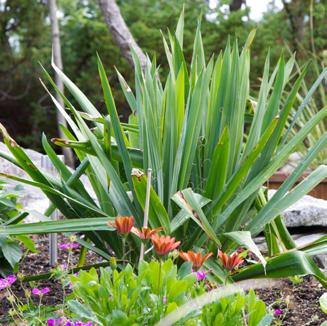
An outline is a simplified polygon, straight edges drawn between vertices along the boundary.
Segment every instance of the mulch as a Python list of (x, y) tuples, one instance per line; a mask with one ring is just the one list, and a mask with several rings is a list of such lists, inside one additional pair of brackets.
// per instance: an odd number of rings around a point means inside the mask
[[(279, 309), (283, 312), (277, 317), (274, 323), (276, 325), (317, 326), (327, 320), (327, 316), (321, 311), (319, 303), (319, 298), (326, 290), (312, 277), (305, 277), (302, 282), (295, 284), (288, 280), (282, 280), (282, 286), (258, 290), (256, 292), (259, 297), (269, 306), (274, 310)], [(29, 253), (21, 263), (19, 272), (25, 275), (32, 275), (50, 272), (52, 268), (49, 264), (48, 251), (48, 239), (45, 235), (35, 238), (39, 252), (40, 253), (36, 254)], [(41, 280), (36, 282), (39, 288), (48, 287), (52, 290), (43, 299), (43, 304), (48, 305), (56, 305), (62, 303), (63, 297), (62, 285), (57, 281), (53, 279)], [(9, 302), (5, 297), (1, 297), (0, 293), (0, 325), (6, 325), (1, 319), (6, 317), (10, 308)], [(87, 254), (86, 263), (91, 264), (100, 262), (102, 258), (89, 251)], [(24, 291), (17, 282), (11, 287), (18, 298), (24, 298)], [(66, 250), (59, 250), (58, 259), (58, 264), (66, 264), (68, 256)], [(79, 254), (79, 248), (73, 250), (72, 261), (72, 265), (76, 266)], [(59, 243), (63, 243), (69, 240), (60, 234), (59, 239)], [(69, 293), (68, 289), (65, 294)]]

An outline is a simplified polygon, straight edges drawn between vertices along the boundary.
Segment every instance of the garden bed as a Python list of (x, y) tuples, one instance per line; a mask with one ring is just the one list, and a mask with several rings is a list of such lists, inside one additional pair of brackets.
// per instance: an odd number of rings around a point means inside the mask
[[(277, 316), (275, 325), (313, 325), (311, 326), (319, 325), (327, 319), (321, 310), (319, 304), (319, 298), (325, 292), (322, 286), (312, 277), (305, 277), (302, 282), (295, 284), (288, 280), (283, 280), (281, 286), (265, 289), (255, 291), (260, 298), (276, 311), (281, 310), (281, 315)], [(51, 266), (49, 265), (48, 248), (48, 237), (43, 236), (36, 238), (36, 244), (39, 254), (28, 254), (22, 262), (20, 266), (20, 273), (27, 275), (33, 275), (41, 273), (46, 273), (51, 271)], [(64, 293), (61, 285), (58, 281), (51, 279), (34, 282), (39, 287), (48, 287), (52, 290), (46, 295), (45, 295), (42, 302), (46, 305), (54, 305), (62, 303)], [(0, 297), (0, 325), (9, 325), (4, 320), (10, 307), (9, 303), (5, 297)], [(91, 264), (101, 262), (101, 258), (90, 252), (87, 253), (86, 264)], [(58, 263), (64, 266), (67, 261), (68, 256), (67, 251), (59, 250), (58, 257)], [(17, 282), (12, 288), (14, 292), (20, 299), (24, 298), (24, 292)], [(77, 265), (79, 250), (78, 248), (74, 250), (72, 257), (72, 265)], [(67, 239), (63, 236), (59, 236), (59, 243), (67, 242)], [(69, 294), (71, 290), (67, 289), (65, 295)]]

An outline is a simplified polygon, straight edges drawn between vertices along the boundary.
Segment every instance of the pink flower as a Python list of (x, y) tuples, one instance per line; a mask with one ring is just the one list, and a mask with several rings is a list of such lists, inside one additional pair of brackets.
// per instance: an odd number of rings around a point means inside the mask
[(57, 319), (48, 319), (47, 321), (47, 325), (49, 326), (62, 325), (63, 318), (61, 317)]
[(4, 289), (11, 286), (16, 280), (17, 279), (14, 275), (10, 275), (5, 278), (0, 278), (0, 290)]
[(41, 293), (41, 291), (37, 288), (33, 288), (32, 290), (32, 294), (35, 295), (40, 295)]
[(46, 287), (42, 289), (41, 290), (37, 288), (33, 288), (32, 290), (32, 294), (38, 296), (46, 294), (50, 292), (50, 289), (47, 287)]
[(205, 279), (206, 277), (206, 271), (204, 270), (200, 270), (196, 272), (196, 276), (199, 281), (201, 281)]
[(66, 250), (71, 250), (80, 246), (80, 244), (75, 242), (71, 243), (64, 243), (59, 246), (61, 248), (59, 249)]
[(283, 311), (280, 309), (276, 309), (274, 312), (275, 315), (278, 316), (283, 314)]
[(50, 289), (48, 287), (44, 287), (46, 288), (41, 289), (41, 293), (44, 294), (46, 294), (50, 292)]
[(6, 276), (8, 277), (6, 278), (10, 285), (14, 283), (15, 282), (17, 278), (13, 275), (8, 275), (10, 276)]

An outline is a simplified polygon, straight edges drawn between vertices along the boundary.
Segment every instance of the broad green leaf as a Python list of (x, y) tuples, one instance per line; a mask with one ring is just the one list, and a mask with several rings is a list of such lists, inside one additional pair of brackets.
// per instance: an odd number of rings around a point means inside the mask
[(319, 301), (321, 309), (326, 315), (327, 313), (327, 292), (325, 293), (320, 297)]
[(254, 242), (251, 236), (251, 233), (247, 231), (236, 231), (232, 232), (224, 233), (224, 237), (225, 236), (233, 240), (238, 244), (245, 247), (255, 254), (265, 268), (266, 262), (266, 261), (257, 246)]
[(114, 219), (109, 217), (96, 217), (92, 218), (83, 218), (62, 220), (41, 222), (21, 224), (5, 226), (0, 226), (0, 235), (20, 235), (31, 234), (54, 233), (74, 232), (97, 231), (103, 231), (108, 230), (110, 231), (114, 229), (108, 225), (109, 220), (113, 223)]
[(199, 196), (195, 196), (195, 193), (189, 188), (174, 195), (172, 199), (183, 209), (188, 213), (196, 224), (199, 225), (201, 229), (205, 232), (208, 237), (212, 240), (219, 246), (221, 245), (220, 242), (201, 208), (199, 202)]
[(238, 281), (246, 279), (267, 277), (270, 278), (280, 278), (298, 275), (312, 275), (316, 277), (320, 282), (323, 286), (327, 287), (327, 281), (326, 277), (320, 270), (316, 265), (312, 258), (304, 252), (298, 251), (293, 251), (284, 253), (279, 256), (272, 258), (268, 259), (265, 270), (262, 264), (255, 264), (246, 268), (242, 270), (237, 274), (233, 275), (233, 280)]

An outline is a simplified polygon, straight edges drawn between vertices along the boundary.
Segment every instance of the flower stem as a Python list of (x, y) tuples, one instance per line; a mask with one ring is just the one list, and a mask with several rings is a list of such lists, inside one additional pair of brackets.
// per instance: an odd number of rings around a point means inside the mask
[(160, 288), (161, 280), (161, 276), (162, 262), (160, 258), (159, 261), (159, 270), (158, 285), (158, 292), (160, 298)]
[[(151, 181), (152, 169), (150, 168), (148, 168), (147, 172), (147, 176), (146, 195), (145, 201), (144, 214), (143, 227), (148, 227), (149, 208), (150, 202)], [(144, 250), (145, 248), (143, 242), (141, 244), (139, 262), (140, 262), (144, 260)]]
[(122, 238), (122, 260), (123, 262), (125, 257), (126, 251), (126, 238), (124, 235)]

